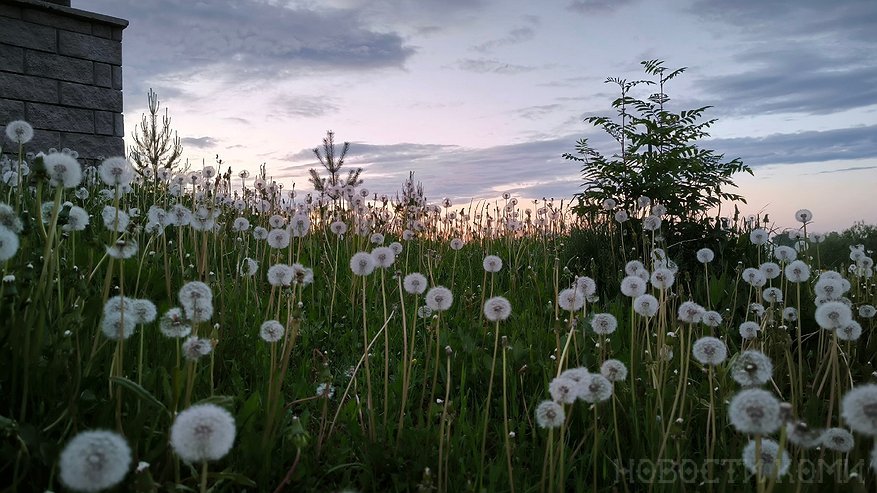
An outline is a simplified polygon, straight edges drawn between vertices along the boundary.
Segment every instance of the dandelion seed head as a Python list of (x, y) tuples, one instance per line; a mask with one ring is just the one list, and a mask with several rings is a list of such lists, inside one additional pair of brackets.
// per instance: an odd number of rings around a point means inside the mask
[(819, 429), (812, 429), (802, 420), (797, 422), (790, 422), (786, 424), (786, 433), (789, 442), (799, 447), (806, 449), (814, 448), (822, 443), (822, 435), (823, 431)]
[(160, 331), (167, 337), (172, 338), (182, 338), (188, 336), (191, 332), (191, 326), (186, 323), (183, 311), (179, 308), (175, 307), (170, 309), (162, 315), (159, 324)]
[(66, 444), (59, 457), (59, 476), (62, 483), (71, 490), (85, 492), (96, 492), (110, 488), (121, 482), (129, 471), (132, 460), (132, 452), (126, 440), (119, 434), (111, 431), (99, 430), (83, 431), (78, 434)]
[(793, 307), (786, 307), (783, 311), (782, 316), (783, 320), (791, 322), (797, 321), (798, 316), (797, 309)]
[(586, 377), (579, 382), (579, 398), (589, 403), (593, 403), (605, 401), (612, 396), (613, 388), (612, 382), (601, 374), (589, 373)]
[(852, 322), (852, 312), (849, 306), (842, 302), (838, 301), (827, 301), (816, 308), (815, 317), (817, 324), (824, 329), (829, 330), (833, 330), (847, 326)]
[(778, 246), (774, 249), (774, 257), (781, 262), (787, 263), (796, 260), (797, 256), (797, 253), (793, 247), (782, 245)]
[(839, 340), (848, 341), (854, 341), (858, 340), (861, 336), (862, 332), (862, 328), (860, 324), (855, 321), (851, 321), (849, 324), (843, 327), (836, 329), (836, 335)]
[[(760, 460), (756, 456), (756, 441), (751, 439), (744, 449), (742, 455), (743, 462), (746, 468), (753, 474), (760, 472), (760, 476), (765, 477), (771, 477), (775, 475), (780, 478), (787, 473), (791, 463), (790, 457), (787, 451), (783, 450), (779, 463), (779, 468), (775, 468), (779, 451), (779, 445), (774, 440), (762, 438), (760, 446)], [(760, 463), (760, 471), (757, 469)]]
[(821, 437), (821, 442), (823, 446), (830, 450), (842, 453), (846, 453), (851, 451), (855, 444), (854, 436), (847, 430), (839, 427), (825, 429)]
[(623, 210), (620, 210), (614, 213), (614, 220), (619, 223), (623, 223), (629, 220), (629, 216), (627, 212)]
[(383, 246), (374, 248), (371, 253), (375, 261), (376, 267), (385, 269), (391, 267), (395, 260), (395, 255), (392, 249), (388, 247), (381, 247)]
[(483, 261), (483, 267), (486, 272), (493, 273), (499, 272), (502, 268), (503, 262), (501, 258), (495, 255), (487, 255)]
[(779, 265), (773, 262), (765, 262), (760, 265), (759, 269), (764, 275), (768, 279), (773, 279), (779, 276), (782, 271)]
[(433, 311), (445, 311), (449, 309), (453, 302), (453, 295), (450, 290), (443, 286), (436, 286), (429, 289), (425, 297), (426, 305)]
[(768, 381), (772, 376), (773, 372), (773, 366), (770, 358), (760, 351), (754, 350), (748, 350), (741, 353), (735, 361), (731, 369), (731, 377), (739, 384), (745, 386), (753, 386), (762, 385)]
[(130, 162), (125, 157), (111, 157), (103, 161), (98, 168), (98, 174), (103, 183), (109, 186), (119, 186), (128, 185), (133, 181), (135, 174)]
[(4, 262), (12, 258), (18, 251), (20, 244), (18, 235), (6, 226), (0, 225), (0, 262)]
[(557, 303), (560, 308), (565, 311), (572, 311), (572, 312), (580, 310), (584, 306), (585, 300), (584, 295), (576, 288), (567, 288), (559, 292)]
[(601, 375), (611, 382), (618, 382), (626, 380), (628, 373), (628, 369), (624, 363), (616, 359), (608, 359), (602, 363), (600, 370)]
[(783, 293), (781, 289), (774, 287), (770, 287), (763, 290), (762, 297), (766, 302), (771, 303), (783, 303)]
[(635, 275), (629, 275), (622, 280), (621, 287), (621, 292), (626, 296), (634, 298), (644, 295), (646, 290), (646, 281)]
[(7, 138), (11, 141), (17, 144), (22, 145), (28, 142), (33, 138), (34, 134), (32, 126), (24, 120), (16, 120), (10, 122), (6, 125), (5, 132)]
[(68, 154), (60, 152), (56, 152), (43, 156), (43, 162), (49, 177), (49, 182), (50, 186), (57, 187), (70, 188), (78, 186), (82, 180), (82, 169), (80, 164), (75, 158)]
[(581, 382), (589, 373), (587, 369), (583, 367), (577, 367), (575, 368), (571, 368), (563, 371), (559, 376), (566, 379), (571, 380), (575, 382)]
[(738, 392), (732, 399), (729, 406), (729, 420), (736, 430), (741, 433), (766, 435), (774, 432), (781, 426), (780, 413), (780, 404), (777, 398), (770, 392), (757, 388), (750, 388)]
[(136, 326), (134, 318), (129, 313), (127, 316), (122, 312), (106, 313), (101, 322), (101, 329), (103, 333), (108, 339), (115, 340), (120, 340), (129, 338), (134, 333)]
[(540, 403), (536, 408), (535, 415), (538, 426), (542, 428), (556, 428), (561, 426), (565, 421), (565, 413), (563, 407), (559, 404), (551, 400), (547, 400)]
[(651, 284), (656, 288), (662, 290), (669, 288), (674, 284), (675, 277), (672, 271), (667, 268), (656, 268), (651, 275)]
[(795, 214), (795, 219), (799, 222), (806, 224), (812, 221), (813, 214), (810, 210), (806, 209), (798, 209)]
[(740, 335), (743, 340), (750, 340), (756, 338), (760, 329), (759, 324), (753, 321), (745, 321), (740, 324), (738, 330)]
[(642, 316), (651, 317), (657, 314), (660, 305), (657, 299), (653, 296), (649, 294), (642, 294), (634, 299), (633, 304), (633, 308), (635, 312)]
[(267, 279), (270, 285), (276, 287), (283, 287), (292, 285), (295, 275), (293, 267), (286, 264), (279, 263), (271, 266), (267, 272)]
[(353, 273), (358, 276), (368, 276), (373, 272), (376, 266), (373, 256), (367, 252), (358, 252), (351, 257), (350, 263), (350, 267)]
[(277, 342), (283, 338), (285, 331), (285, 329), (279, 321), (275, 320), (269, 320), (262, 323), (260, 327), (260, 336), (265, 342), (272, 343)]
[(785, 267), (785, 275), (788, 280), (793, 283), (800, 283), (808, 280), (811, 272), (809, 266), (802, 261), (798, 260), (794, 260)]
[(753, 287), (757, 287), (759, 288), (763, 286), (768, 282), (764, 274), (761, 270), (753, 268), (747, 268), (743, 270), (742, 275), (743, 280)]
[(574, 403), (578, 395), (578, 382), (560, 376), (553, 379), (552, 380), (549, 385), (549, 393), (554, 401), (564, 404), (570, 404)]
[(762, 318), (765, 312), (765, 307), (760, 303), (751, 303), (749, 306), (749, 311), (754, 314), (755, 314), (756, 318)]
[(678, 320), (685, 323), (699, 323), (702, 319), (703, 314), (705, 310), (702, 306), (692, 301), (686, 301), (681, 303), (678, 309)]
[(877, 313), (877, 309), (872, 305), (861, 305), (858, 309), (859, 316), (863, 318), (873, 318)]
[(602, 335), (608, 335), (614, 333), (617, 328), (618, 324), (616, 317), (609, 313), (597, 313), (591, 319), (590, 325), (595, 334)]
[(153, 322), (157, 315), (157, 310), (155, 304), (151, 301), (147, 299), (133, 299), (131, 305), (131, 314), (136, 324), (144, 324)]
[(195, 361), (211, 353), (213, 348), (211, 341), (208, 339), (199, 338), (194, 336), (190, 336), (182, 343), (182, 351), (185, 358), (191, 361)]
[(853, 431), (874, 437), (877, 436), (877, 385), (873, 384), (868, 384), (855, 387), (846, 393), (841, 402), (841, 414), (845, 422)]
[(696, 253), (696, 257), (699, 262), (705, 264), (709, 263), (713, 261), (715, 257), (713, 250), (706, 248), (700, 248)]
[(229, 452), (233, 444), (236, 433), (236, 428), (234, 419), (230, 413), (222, 408), (213, 404), (198, 404), (190, 407), (180, 413), (175, 419), (170, 432), (170, 443), (175, 453), (183, 460), (190, 463), (196, 463), (219, 460)]
[(510, 302), (506, 298), (499, 296), (486, 300), (484, 306), (484, 313), (487, 320), (496, 322), (505, 320), (510, 316), (512, 309)]
[(714, 366), (721, 364), (727, 359), (727, 348), (724, 342), (717, 338), (709, 336), (705, 336), (696, 340), (692, 347), (692, 354), (695, 359), (702, 364)]
[(757, 245), (763, 245), (768, 242), (769, 238), (767, 231), (761, 228), (757, 228), (750, 232), (750, 240), (752, 244)]

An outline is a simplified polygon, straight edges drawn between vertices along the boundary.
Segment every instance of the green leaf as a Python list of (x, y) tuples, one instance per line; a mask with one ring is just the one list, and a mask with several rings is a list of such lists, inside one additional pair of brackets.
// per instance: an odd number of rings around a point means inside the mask
[(152, 394), (137, 383), (122, 377), (112, 376), (108, 379), (113, 383), (121, 385), (134, 393), (145, 402), (154, 406), (161, 410), (170, 417), (170, 412), (166, 406)]

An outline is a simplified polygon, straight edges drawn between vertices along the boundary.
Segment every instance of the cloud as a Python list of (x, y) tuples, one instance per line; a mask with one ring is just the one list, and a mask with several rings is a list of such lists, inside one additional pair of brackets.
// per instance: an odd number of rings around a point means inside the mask
[(476, 59), (463, 59), (458, 61), (456, 65), (460, 70), (483, 74), (488, 73), (510, 75), (529, 72), (537, 69), (533, 66), (519, 65), (501, 62), (493, 59), (481, 58)]
[(334, 98), (327, 96), (283, 95), (275, 99), (270, 115), (276, 117), (297, 117), (304, 118), (319, 117), (336, 112), (339, 108)]
[(352, 9), (310, 9), (286, 6), (281, 2), (224, 0), (183, 2), (171, 0), (153, 0), (146, 2), (139, 0), (93, 0), (77, 6), (128, 19), (131, 23), (125, 32), (124, 50), (126, 69), (133, 68), (143, 74), (193, 72), (206, 67), (225, 67), (219, 73), (226, 77), (245, 76), (274, 77), (305, 72), (316, 69), (359, 70), (386, 67), (401, 67), (414, 52), (397, 33), (373, 30), (365, 24), (360, 11)]
[(877, 158), (877, 125), (820, 131), (811, 131), (795, 133), (774, 134), (761, 137), (749, 137), (726, 139), (712, 139), (704, 142), (704, 147), (711, 148), (725, 154), (727, 158), (739, 157), (747, 164), (751, 166), (806, 163), (869, 158)]
[(877, 4), (871, 0), (846, 0), (829, 5), (823, 0), (797, 0), (793, 2), (775, 2), (759, 0), (736, 0), (732, 2), (721, 0), (698, 0), (691, 4), (689, 11), (702, 18), (727, 23), (742, 31), (763, 34), (767, 33), (774, 37), (778, 36), (801, 35), (812, 37), (814, 33), (821, 33), (819, 43), (825, 43), (826, 37), (845, 41), (872, 43), (877, 41), (877, 32), (874, 28), (877, 23)]
[(539, 18), (534, 16), (526, 16), (526, 19), (530, 25), (518, 26), (511, 29), (505, 36), (487, 41), (472, 47), (471, 49), (482, 53), (489, 52), (497, 48), (523, 43), (532, 39), (535, 35), (535, 31), (534, 27), (540, 23)]
[(862, 59), (852, 54), (834, 54), (828, 55), (810, 51), (803, 47), (767, 48), (747, 51), (736, 57), (738, 61), (752, 67), (736, 74), (706, 77), (697, 82), (714, 102), (717, 98), (721, 103), (713, 103), (727, 114), (768, 114), (785, 113), (828, 114), (877, 104), (877, 59)]
[(567, 5), (567, 10), (583, 14), (598, 14), (611, 13), (635, 2), (637, 0), (574, 0)]
[(217, 140), (211, 137), (207, 136), (201, 137), (191, 137), (181, 138), (181, 143), (185, 146), (196, 147), (194, 148), (203, 149), (212, 147), (217, 144)]
[(562, 104), (557, 104), (535, 105), (515, 110), (515, 113), (518, 117), (530, 120), (535, 120), (540, 119), (562, 108)]
[(853, 167), (850, 167), (831, 170), (827, 170), (818, 172), (817, 174), (845, 173), (855, 171), (862, 171), (874, 169), (877, 169), (877, 166), (857, 166)]
[[(352, 143), (345, 165), (363, 168), (364, 186), (379, 193), (390, 193), (399, 189), (411, 170), (415, 172), (415, 178), (425, 184), (427, 195), (436, 200), (446, 196), (456, 199), (484, 198), (496, 196), (506, 191), (527, 196), (566, 197), (577, 191), (578, 166), (561, 158), (562, 153), (572, 149), (575, 139), (570, 137), (483, 148), (466, 148), (452, 145), (403, 143), (387, 145)], [(308, 161), (281, 168), (275, 178), (293, 178), (303, 182), (306, 170), (311, 167), (317, 167), (311, 150), (305, 149), (287, 157)]]
[(877, 47), (877, 2), (871, 0), (846, 0), (829, 6), (823, 0), (801, 0), (793, 2), (774, 2), (758, 0), (737, 0), (730, 2), (715, 0), (697, 0), (688, 8), (700, 21), (720, 24), (718, 32), (733, 28), (736, 43), (731, 72), (704, 78), (697, 84), (705, 89), (713, 104), (720, 98), (722, 111), (731, 108), (730, 114), (769, 114), (792, 113), (823, 115), (877, 104), (877, 59), (872, 55)]

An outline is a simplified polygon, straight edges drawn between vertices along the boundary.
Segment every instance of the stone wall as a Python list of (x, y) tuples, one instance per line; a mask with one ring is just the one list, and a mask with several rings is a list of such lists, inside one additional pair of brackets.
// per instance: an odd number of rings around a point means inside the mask
[(34, 139), (25, 146), (27, 151), (69, 148), (77, 151), (82, 159), (87, 161), (124, 154), (124, 130), (122, 110), (122, 32), (129, 22), (121, 19), (71, 8), (70, 1), (0, 0), (0, 138), (5, 152), (11, 150), (3, 132), (8, 122), (21, 119), (31, 124), (35, 131)]

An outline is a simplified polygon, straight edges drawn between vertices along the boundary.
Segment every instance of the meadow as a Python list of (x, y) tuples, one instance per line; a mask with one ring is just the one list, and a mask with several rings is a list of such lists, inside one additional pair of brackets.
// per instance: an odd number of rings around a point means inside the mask
[(568, 201), (503, 199), (474, 203), (430, 202), (413, 176), (393, 197), (331, 181), (323, 193), (287, 190), (266, 176), (202, 166), (182, 173), (167, 169), (141, 175), (122, 157), (84, 166), (73, 151), (28, 149), (29, 127), (10, 123), (0, 171), (0, 362), (0, 485), (3, 491), (445, 491), (529, 492), (596, 491), (866, 491), (875, 489), (877, 418), (873, 331), (876, 299), (871, 248), (807, 231), (814, 214), (804, 208), (795, 216), (801, 228), (781, 232), (759, 218), (715, 219), (712, 234), (672, 243), (666, 205), (641, 197), (635, 210), (621, 210), (610, 200), (588, 219), (573, 214)]

